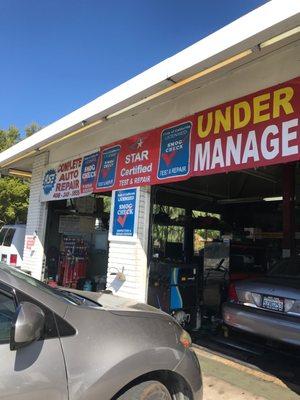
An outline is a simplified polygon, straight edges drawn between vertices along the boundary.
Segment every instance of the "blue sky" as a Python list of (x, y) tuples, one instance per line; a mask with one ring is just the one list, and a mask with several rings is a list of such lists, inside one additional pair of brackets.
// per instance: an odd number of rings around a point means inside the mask
[(131, 0), (0, 0), (0, 130), (12, 124), (23, 130), (30, 122), (35, 121), (44, 126), (81, 106), (135, 75), (190, 45), (246, 13), (265, 3), (263, 0)]

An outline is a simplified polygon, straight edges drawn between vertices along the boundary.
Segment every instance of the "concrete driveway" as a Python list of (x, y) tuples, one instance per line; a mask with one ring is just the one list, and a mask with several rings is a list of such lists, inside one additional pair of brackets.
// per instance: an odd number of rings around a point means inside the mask
[(224, 357), (217, 355), (199, 347), (193, 347), (200, 361), (202, 369), (204, 384), (204, 400), (295, 400), (300, 400), (300, 386), (286, 383), (274, 376), (266, 373), (260, 370)]

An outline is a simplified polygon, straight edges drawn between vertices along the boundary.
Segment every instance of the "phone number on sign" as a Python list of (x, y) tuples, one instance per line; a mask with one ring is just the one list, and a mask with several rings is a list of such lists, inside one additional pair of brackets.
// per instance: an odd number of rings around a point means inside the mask
[(59, 198), (63, 199), (64, 198), (69, 198), (73, 197), (80, 196), (80, 190), (77, 189), (77, 190), (61, 192), (56, 192), (53, 194), (53, 198), (59, 199)]

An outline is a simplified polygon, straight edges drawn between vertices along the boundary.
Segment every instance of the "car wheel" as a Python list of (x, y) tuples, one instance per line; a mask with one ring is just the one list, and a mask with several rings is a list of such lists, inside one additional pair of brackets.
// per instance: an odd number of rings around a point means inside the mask
[(168, 390), (164, 385), (157, 381), (146, 381), (131, 388), (119, 397), (118, 396), (117, 400), (173, 400)]

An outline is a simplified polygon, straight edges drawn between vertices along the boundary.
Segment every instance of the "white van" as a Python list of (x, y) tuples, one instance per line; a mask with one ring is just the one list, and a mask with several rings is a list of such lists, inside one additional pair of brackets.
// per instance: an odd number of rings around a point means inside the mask
[(14, 225), (5, 225), (1, 228), (0, 233), (0, 260), (5, 263), (12, 266), (16, 267), (21, 268), (22, 264), (22, 260), (24, 247), (25, 235), (26, 225), (20, 224), (16, 224)]

